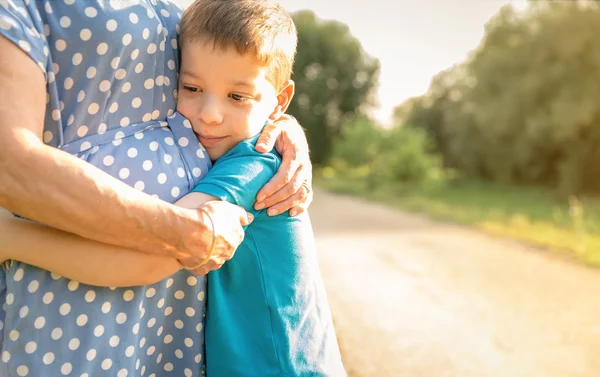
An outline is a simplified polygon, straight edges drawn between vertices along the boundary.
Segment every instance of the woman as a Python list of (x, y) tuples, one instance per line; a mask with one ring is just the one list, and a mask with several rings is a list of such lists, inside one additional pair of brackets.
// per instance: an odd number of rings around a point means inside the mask
[[(0, 0), (0, 98), (0, 205), (20, 215), (92, 239), (155, 254), (175, 256), (189, 269), (203, 260), (212, 242), (213, 230), (204, 213), (168, 205), (187, 192), (201, 178), (210, 164), (185, 121), (168, 129), (162, 122), (175, 108), (178, 58), (177, 26), (182, 10), (166, 1), (138, 0), (86, 1), (62, 0), (41, 2)], [(153, 286), (124, 289), (105, 289), (82, 285), (28, 264), (15, 262), (5, 265), (0, 280), (4, 310), (0, 375), (32, 376), (201, 375), (203, 359), (204, 278), (197, 278), (184, 270)], [(291, 137), (299, 146), (289, 147), (290, 138), (284, 134), (278, 140), (289, 148), (282, 151), (287, 160), (279, 178), (265, 188), (259, 196), (276, 193), (256, 204), (271, 208), (273, 215), (289, 208), (301, 212), (310, 201), (308, 185), (298, 188), (310, 175), (308, 157), (288, 158), (298, 152), (307, 151), (303, 138)], [(205, 208), (214, 221), (218, 248), (209, 265), (193, 272), (202, 274), (221, 265), (240, 243), (246, 212), (226, 203), (213, 203)], [(281, 126), (265, 136), (266, 150)], [(300, 134), (298, 125), (290, 124), (291, 134)], [(289, 184), (282, 176), (294, 177)]]

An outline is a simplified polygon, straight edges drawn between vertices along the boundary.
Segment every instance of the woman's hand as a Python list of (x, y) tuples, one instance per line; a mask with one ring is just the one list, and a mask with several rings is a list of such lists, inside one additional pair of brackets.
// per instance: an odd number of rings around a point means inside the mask
[(290, 216), (295, 216), (305, 211), (313, 200), (312, 179), (312, 167), (309, 154), (308, 144), (303, 129), (293, 117), (284, 114), (281, 118), (265, 127), (256, 145), (256, 150), (263, 153), (272, 150), (274, 146), (278, 152), (282, 155), (283, 161), (276, 175), (259, 191), (255, 205), (256, 210), (268, 208), (268, 215), (274, 216), (290, 210)]
[[(237, 248), (244, 238), (244, 231), (243, 227), (251, 223), (253, 219), (252, 215), (248, 213), (241, 207), (219, 200), (213, 200), (201, 205), (202, 210), (196, 209), (198, 215), (205, 226), (200, 230), (196, 229), (188, 232), (181, 232), (185, 238), (186, 250), (205, 251), (199, 255), (178, 259), (182, 265), (196, 275), (202, 275), (219, 268), (228, 260), (232, 258)], [(193, 267), (203, 263), (209, 254), (208, 261), (197, 268)]]

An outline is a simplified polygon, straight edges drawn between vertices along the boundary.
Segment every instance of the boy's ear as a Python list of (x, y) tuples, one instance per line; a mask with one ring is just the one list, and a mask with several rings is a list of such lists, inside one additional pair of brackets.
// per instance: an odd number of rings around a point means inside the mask
[(295, 84), (292, 80), (289, 80), (284, 84), (283, 88), (278, 95), (277, 98), (278, 103), (274, 110), (270, 115), (269, 119), (274, 121), (280, 118), (285, 112), (289, 106), (294, 95), (295, 91)]

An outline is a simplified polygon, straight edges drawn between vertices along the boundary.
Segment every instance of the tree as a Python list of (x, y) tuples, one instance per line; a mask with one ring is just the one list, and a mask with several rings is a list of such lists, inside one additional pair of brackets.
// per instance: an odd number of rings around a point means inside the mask
[(305, 128), (311, 151), (313, 163), (317, 165), (326, 163), (331, 154), (332, 140), (339, 135), (344, 120), (351, 118), (354, 114), (364, 111), (372, 102), (373, 90), (376, 86), (379, 70), (379, 61), (368, 56), (357, 39), (353, 37), (346, 25), (336, 21), (321, 21), (310, 11), (301, 11), (293, 15), (298, 32), (298, 49), (292, 78), (296, 84), (296, 95), (289, 108), (290, 114), (294, 115)]

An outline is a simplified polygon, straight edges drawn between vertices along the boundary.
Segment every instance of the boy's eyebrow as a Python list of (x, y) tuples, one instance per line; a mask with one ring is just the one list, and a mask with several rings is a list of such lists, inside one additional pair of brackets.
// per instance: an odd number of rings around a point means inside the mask
[(182, 70), (180, 73), (180, 75), (186, 75), (191, 76), (195, 78), (200, 78), (192, 71)]
[(251, 88), (254, 88), (254, 86), (252, 82), (243, 80), (233, 80), (231, 83), (231, 85), (236, 86), (243, 86)]

